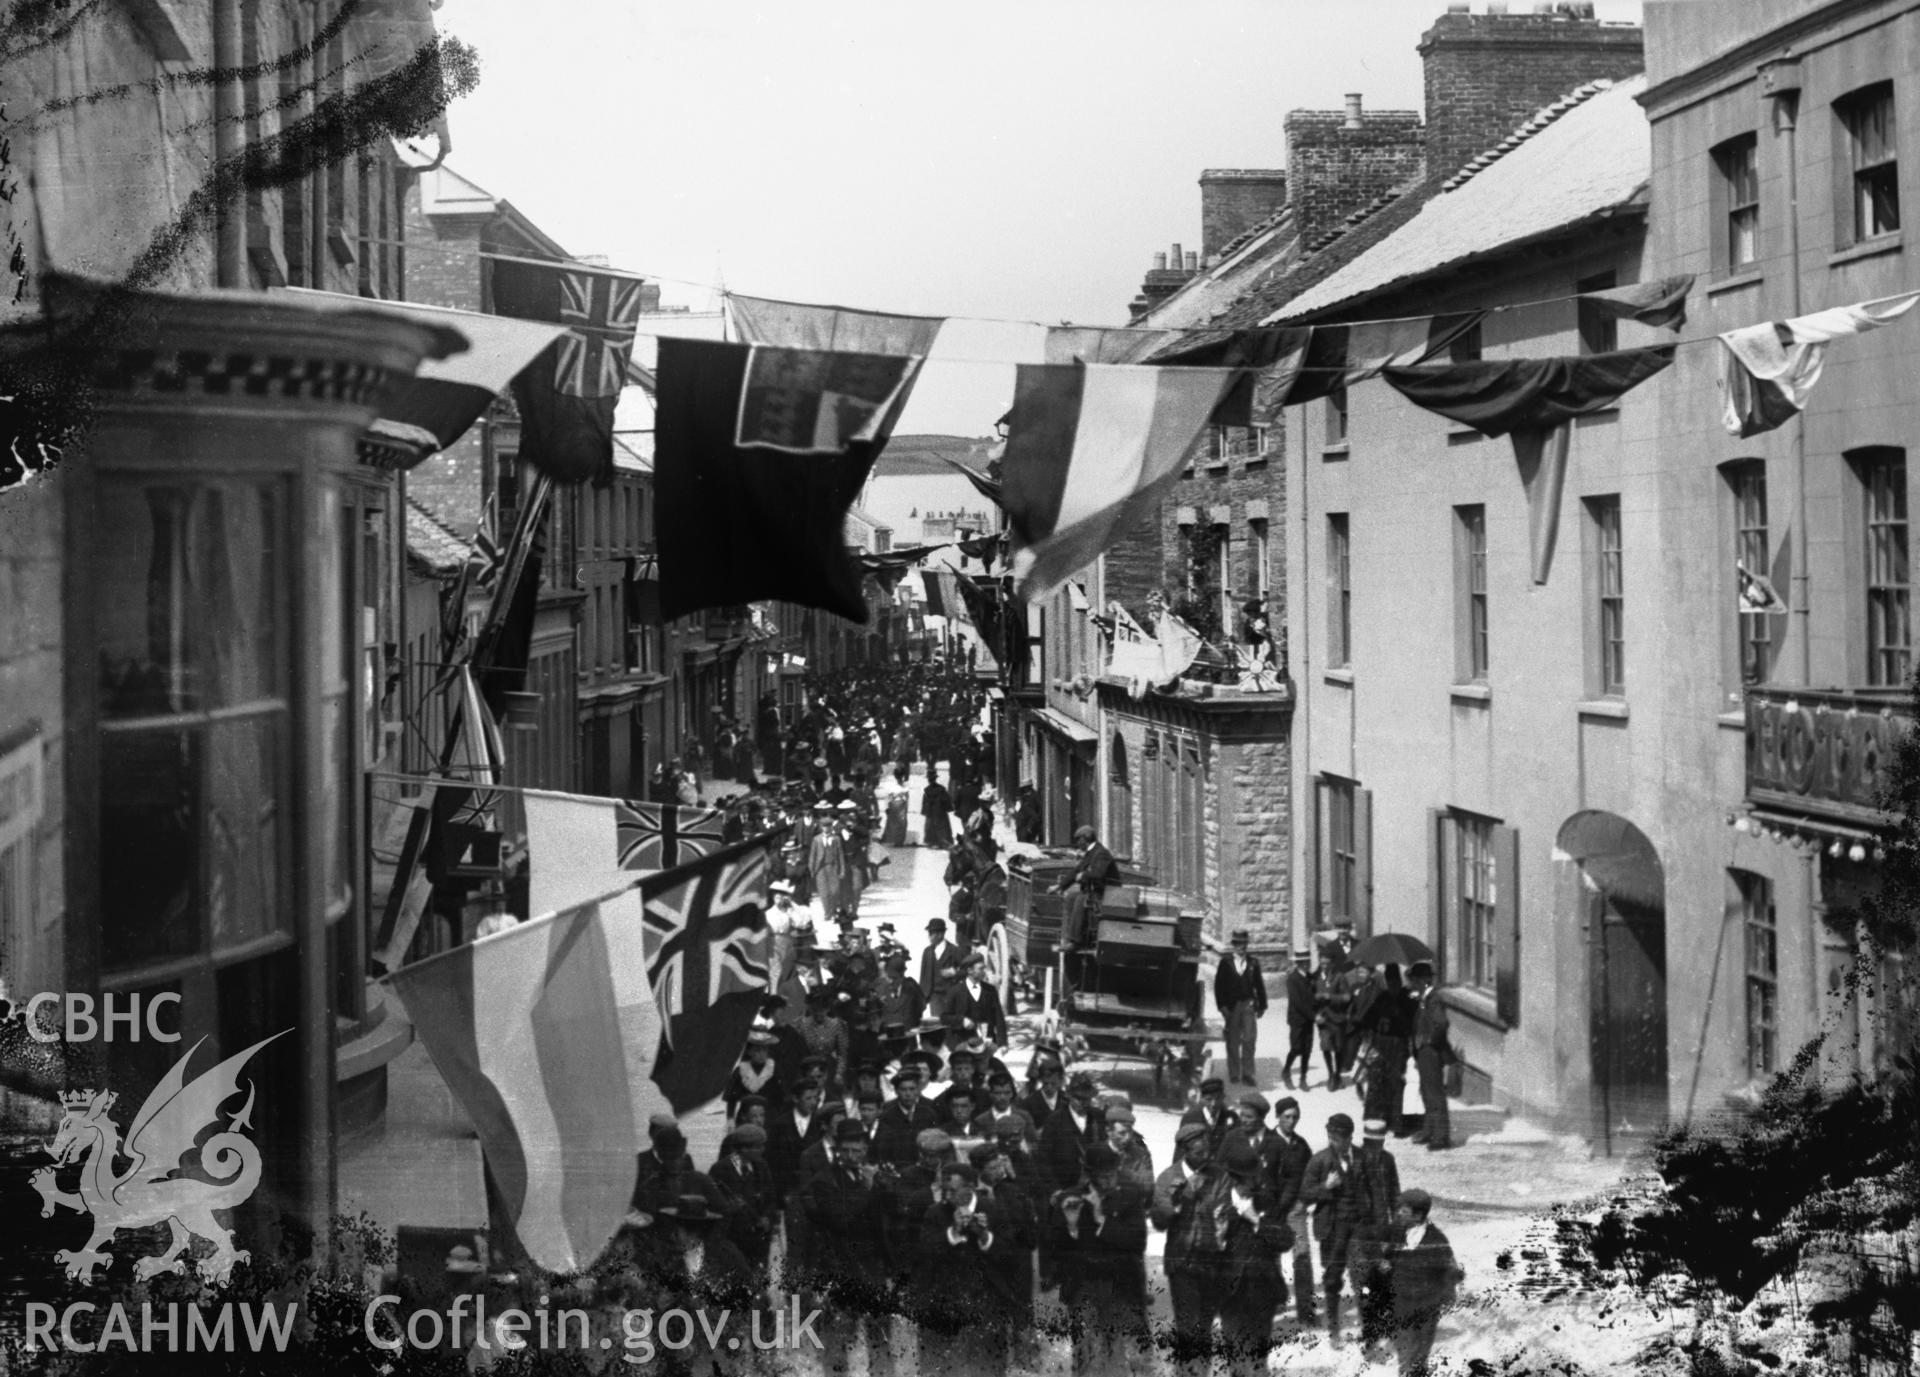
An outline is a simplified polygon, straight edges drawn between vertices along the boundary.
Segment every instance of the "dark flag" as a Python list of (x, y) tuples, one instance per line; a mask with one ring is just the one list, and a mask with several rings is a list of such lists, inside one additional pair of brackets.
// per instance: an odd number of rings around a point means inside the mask
[(867, 615), (860, 570), (848, 557), (844, 523), (916, 379), (921, 359), (908, 356), (827, 352), (663, 337), (659, 348), (656, 426), (656, 471), (662, 615), (671, 620), (702, 609), (773, 599), (829, 611), (863, 624)]
[(613, 469), (612, 432), (615, 405), (624, 386), (641, 303), (642, 279), (573, 263), (548, 265), (496, 258), (493, 262), (492, 291), (495, 309), (500, 314), (567, 325), (568, 331), (514, 378), (513, 393), (522, 425), (520, 456), (561, 483), (610, 482)]
[(642, 936), (647, 976), (664, 1028), (652, 1078), (679, 1115), (719, 1097), (745, 1048), (746, 1039), (771, 983), (771, 933), (764, 916), (769, 878), (766, 838), (758, 836), (642, 881)]

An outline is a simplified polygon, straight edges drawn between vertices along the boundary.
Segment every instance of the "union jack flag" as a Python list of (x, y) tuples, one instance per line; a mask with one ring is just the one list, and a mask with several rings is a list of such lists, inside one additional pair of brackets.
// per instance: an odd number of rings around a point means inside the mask
[(589, 272), (563, 272), (560, 277), (559, 320), (571, 328), (559, 342), (555, 386), (564, 395), (586, 398), (619, 396), (626, 383), (627, 368), (641, 306), (642, 279)]
[(725, 845), (723, 814), (718, 810), (620, 800), (615, 806), (615, 827), (618, 864), (621, 869), (654, 872), (671, 869), (716, 852)]
[(663, 1039), (670, 1046), (674, 1018), (703, 1013), (729, 994), (761, 995), (770, 984), (771, 931), (763, 916), (769, 876), (766, 849), (755, 845), (730, 859), (714, 858), (697, 863), (687, 877), (659, 888), (643, 887), (642, 941), (648, 980), (662, 1019)]
[(470, 549), (466, 566), (469, 579), (474, 587), (491, 592), (497, 583), (504, 558), (504, 552), (499, 543), (496, 531), (497, 493), (490, 497)]

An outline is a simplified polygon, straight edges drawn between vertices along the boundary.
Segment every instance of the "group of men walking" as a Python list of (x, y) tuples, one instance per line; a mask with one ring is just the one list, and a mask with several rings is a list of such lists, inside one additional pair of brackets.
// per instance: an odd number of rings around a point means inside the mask
[[(1449, 1069), (1456, 1060), (1445, 1004), (1435, 998), (1434, 970), (1430, 961), (1411, 962), (1403, 979), (1397, 964), (1371, 969), (1348, 960), (1342, 944), (1334, 942), (1315, 971), (1310, 948), (1295, 948), (1285, 984), (1289, 1047), (1280, 1077), (1284, 1089), (1308, 1089), (1315, 1031), (1320, 1033), (1329, 1089), (1338, 1089), (1359, 1070), (1363, 1114), (1383, 1120), (1392, 1134), (1401, 1136), (1408, 1062), (1415, 1066), (1422, 1112), (1421, 1128), (1410, 1140), (1435, 1152), (1453, 1147), (1446, 1083)], [(1259, 1020), (1268, 1007), (1264, 973), (1248, 949), (1248, 934), (1236, 931), (1215, 978), (1215, 1004), (1225, 1023), (1227, 1080), (1233, 1084), (1256, 1085), (1254, 1060)]]

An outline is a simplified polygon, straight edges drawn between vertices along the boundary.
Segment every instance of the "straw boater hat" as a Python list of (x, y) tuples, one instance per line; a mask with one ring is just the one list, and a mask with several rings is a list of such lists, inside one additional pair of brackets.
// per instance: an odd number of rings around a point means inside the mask
[(783, 880), (775, 880), (769, 885), (770, 893), (774, 895), (791, 895), (795, 894), (795, 888), (790, 882)]
[(706, 1226), (719, 1222), (720, 1215), (711, 1209), (705, 1196), (701, 1194), (686, 1194), (675, 1197), (670, 1203), (656, 1207), (655, 1214), (682, 1225), (693, 1226)]
[(838, 805), (838, 810), (843, 811), (857, 811), (858, 805), (854, 800), (850, 799), (843, 799)]

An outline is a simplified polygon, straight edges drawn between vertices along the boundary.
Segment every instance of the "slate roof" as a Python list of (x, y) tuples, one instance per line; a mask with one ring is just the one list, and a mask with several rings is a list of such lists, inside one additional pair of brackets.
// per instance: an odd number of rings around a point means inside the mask
[(434, 576), (456, 573), (468, 557), (469, 546), (432, 515), (417, 499), (409, 494), (406, 507), (406, 543), (409, 562), (422, 572)]
[(1344, 307), (1418, 277), (1644, 205), (1650, 174), (1650, 145), (1645, 115), (1635, 99), (1646, 87), (1643, 75), (1617, 82), (1593, 81), (1550, 105), (1431, 192), (1399, 202), (1377, 218), (1407, 232), (1379, 235), (1311, 285), (1294, 284), (1294, 295), (1260, 318), (1265, 323), (1298, 320)]

